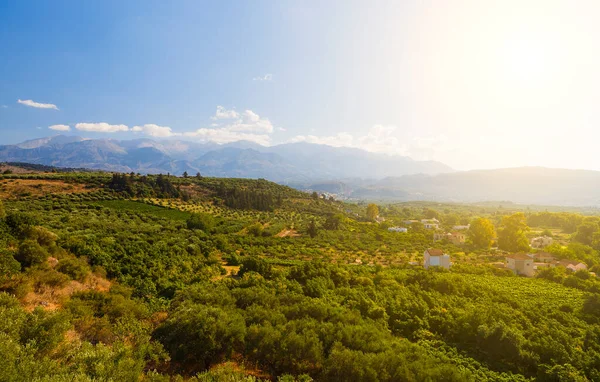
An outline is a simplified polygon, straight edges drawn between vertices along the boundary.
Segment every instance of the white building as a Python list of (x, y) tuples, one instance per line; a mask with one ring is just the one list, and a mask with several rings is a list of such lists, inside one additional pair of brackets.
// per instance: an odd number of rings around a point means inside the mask
[(532, 239), (531, 240), (531, 247), (534, 248), (543, 248), (552, 244), (553, 243), (553, 239), (551, 237), (547, 236), (539, 236), (541, 237), (536, 237)]
[(534, 261), (532, 257), (526, 254), (522, 253), (518, 253), (506, 257), (506, 268), (510, 269), (514, 273), (518, 275), (522, 275), (530, 277), (534, 275), (535, 271), (534, 265)]
[(575, 260), (571, 260), (563, 259), (565, 260), (560, 260), (557, 265), (562, 266), (574, 272), (578, 271), (579, 270), (587, 270), (587, 265), (579, 261)]
[(439, 220), (438, 220), (434, 218), (432, 219), (422, 219), (421, 222), (424, 226), (424, 228), (429, 229), (439, 229)]
[(434, 242), (444, 240), (446, 240), (450, 242), (455, 245), (460, 245), (465, 244), (466, 240), (466, 236), (464, 233), (458, 232), (447, 233), (441, 232), (436, 232), (433, 234), (433, 238)]
[(424, 268), (428, 269), (435, 266), (444, 268), (449, 269), (451, 265), (450, 260), (450, 255), (446, 254), (440, 249), (435, 249), (431, 248), (424, 251)]
[(470, 229), (470, 224), (468, 225), (454, 225), (452, 228), (452, 229), (457, 231), (462, 230), (466, 230)]
[(398, 232), (405, 233), (409, 230), (408, 229), (404, 227), (400, 227), (394, 226), (395, 227), (390, 227), (389, 226), (388, 231), (393, 232)]

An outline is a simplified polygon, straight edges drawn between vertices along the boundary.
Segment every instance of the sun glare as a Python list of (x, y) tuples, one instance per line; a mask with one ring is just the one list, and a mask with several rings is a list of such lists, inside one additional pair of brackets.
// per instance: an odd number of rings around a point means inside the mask
[(535, 41), (519, 39), (513, 40), (505, 41), (505, 45), (499, 50), (502, 58), (499, 62), (504, 75), (509, 79), (518, 82), (520, 85), (525, 87), (542, 85), (544, 81), (549, 81), (548, 74), (553, 63), (543, 46), (543, 41)]

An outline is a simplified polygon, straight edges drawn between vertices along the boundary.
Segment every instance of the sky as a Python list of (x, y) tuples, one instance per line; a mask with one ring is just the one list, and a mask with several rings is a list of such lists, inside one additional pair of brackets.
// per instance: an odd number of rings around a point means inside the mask
[(418, 160), (438, 160), (458, 170), (526, 166), (538, 166), (600, 170), (600, 160), (594, 155), (600, 135), (600, 35), (599, 1), (506, 0), (306, 1), (110, 1), (0, 1), (0, 144), (13, 144), (29, 139), (61, 134), (117, 139), (179, 139), (225, 143), (246, 139), (266, 146), (296, 141), (362, 148), (368, 151), (409, 156)]

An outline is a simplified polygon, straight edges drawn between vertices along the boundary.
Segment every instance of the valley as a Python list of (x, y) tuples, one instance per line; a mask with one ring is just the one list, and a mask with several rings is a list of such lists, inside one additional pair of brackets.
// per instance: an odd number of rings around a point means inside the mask
[[(535, 207), (416, 202), (373, 204), (348, 203), (299, 191), (264, 180), (62, 171), (18, 171), (0, 175), (2, 202), (0, 217), (0, 334), (0, 379), (8, 380), (17, 373), (29, 380), (62, 378), (166, 381), (171, 380), (293, 381), (350, 380), (406, 381), (421, 380), (560, 380), (567, 374), (580, 381), (597, 379), (600, 334), (600, 282), (595, 275), (600, 269), (600, 215), (593, 211), (562, 208), (548, 211)], [(537, 264), (530, 275), (510, 268), (508, 260), (522, 252), (534, 258), (545, 254), (556, 263)], [(424, 253), (432, 248), (450, 256), (450, 267), (423, 268)], [(470, 225), (463, 241), (434, 240), (434, 235)], [(531, 239), (550, 234), (553, 243), (541, 249), (530, 248)], [(572, 270), (561, 263), (568, 260), (582, 264), (583, 270)], [(438, 229), (428, 229), (419, 221), (437, 221)]]

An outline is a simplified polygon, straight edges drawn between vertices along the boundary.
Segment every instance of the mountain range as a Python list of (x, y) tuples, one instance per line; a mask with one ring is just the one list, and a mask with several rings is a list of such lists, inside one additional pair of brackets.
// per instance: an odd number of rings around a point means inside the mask
[(155, 173), (169, 173), (179, 175), (185, 172), (192, 174), (200, 173), (209, 176), (253, 178), (263, 178), (277, 182), (305, 184), (312, 182), (336, 179), (369, 179), (374, 180), (411, 174), (434, 174), (452, 172), (451, 168), (439, 162), (431, 161), (417, 161), (407, 157), (373, 153), (358, 149), (306, 143), (290, 143), (267, 147), (244, 141), (224, 145), (173, 140), (158, 141), (149, 139), (123, 140), (103, 139), (88, 139), (76, 136), (59, 135), (26, 141), (19, 144), (0, 146), (0, 162), (23, 162), (63, 167), (72, 167), (124, 172)]
[(198, 172), (206, 176), (252, 178), (263, 178), (300, 189), (330, 193), (342, 198), (361, 200), (405, 201), (422, 200), (456, 202), (508, 201), (525, 204), (579, 206), (600, 206), (600, 172), (596, 171), (526, 167), (488, 170), (454, 171), (443, 163), (432, 161), (417, 161), (407, 157), (373, 153), (357, 149), (306, 143), (290, 143), (267, 147), (243, 141), (223, 145), (176, 140), (164, 140), (140, 139), (134, 140), (88, 139), (76, 136), (58, 135), (0, 147), (0, 162), (22, 162), (59, 167), (83, 168), (123, 172), (187, 174), (194, 175)]
[[(566, 206), (600, 206), (600, 171), (545, 168), (541, 167), (520, 167), (516, 168), (465, 171), (433, 175), (420, 174), (386, 178), (367, 184), (355, 185), (343, 183), (343, 187), (351, 192), (345, 192), (346, 197), (357, 199), (407, 201), (416, 200), (459, 202), (507, 201), (523, 204)], [(331, 182), (330, 187), (337, 183)]]

